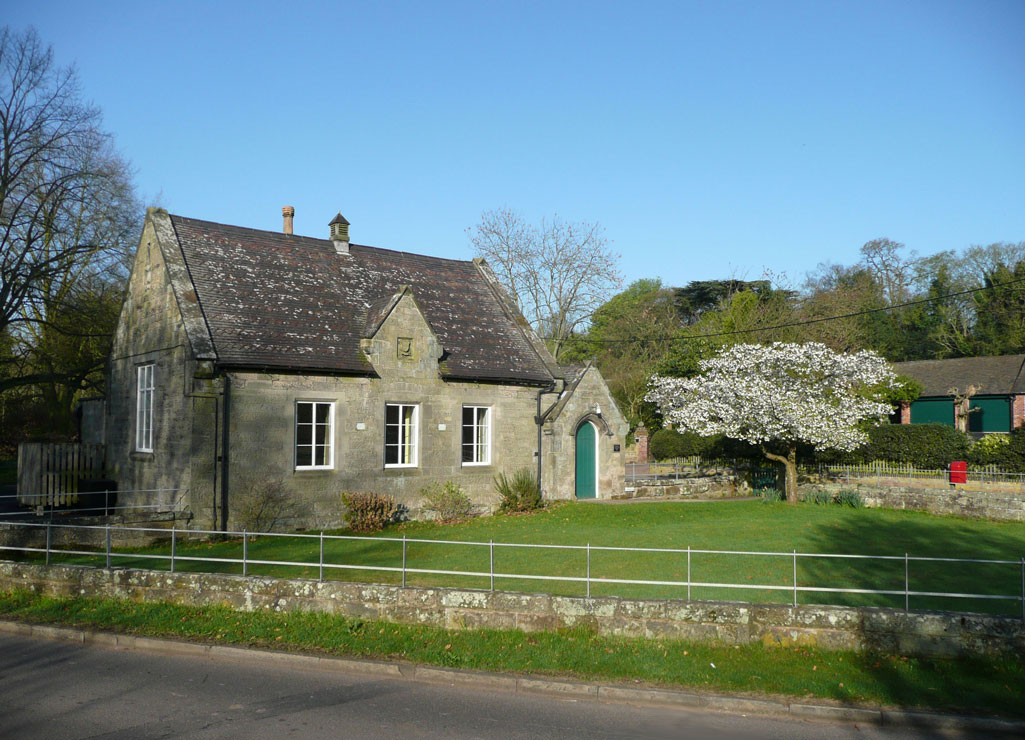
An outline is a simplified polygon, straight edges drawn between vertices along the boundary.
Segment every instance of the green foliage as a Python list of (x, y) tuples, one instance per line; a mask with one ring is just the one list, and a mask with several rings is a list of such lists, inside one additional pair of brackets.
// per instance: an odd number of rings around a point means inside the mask
[(849, 490), (842, 490), (837, 493), (835, 500), (838, 505), (853, 508), (863, 508), (864, 504), (862, 497), (857, 491)]
[(670, 429), (660, 429), (651, 435), (649, 450), (655, 460), (664, 460), (682, 457), (699, 456), (705, 455), (714, 440), (710, 438), (701, 437), (691, 432), (680, 433)]
[(467, 518), (472, 514), (473, 506), (469, 497), (458, 484), (448, 481), (443, 484), (433, 483), (420, 489), (419, 493), (424, 509), (435, 512), (439, 521), (443, 523), (447, 523)]
[(1010, 435), (990, 434), (984, 436), (972, 444), (967, 455), (967, 461), (972, 464), (980, 466), (993, 465), (1003, 468), (1012, 462), (1012, 456), (1010, 452)]
[(501, 498), (499, 512), (506, 513), (532, 511), (542, 508), (543, 504), (536, 477), (530, 469), (524, 468), (515, 472), (510, 480), (505, 473), (500, 473), (494, 480), (495, 487)]
[(912, 402), (920, 396), (924, 387), (919, 381), (907, 375), (900, 374), (896, 377), (892, 385), (877, 388), (873, 389), (879, 399), (894, 405), (904, 402)]
[(1003, 451), (1002, 458), (995, 461), (1001, 468), (1009, 472), (1025, 472), (1025, 426), (1020, 426), (1007, 435), (1007, 447)]
[(914, 465), (924, 469), (944, 469), (951, 461), (967, 459), (970, 441), (967, 435), (949, 426), (941, 424), (883, 424), (868, 429), (869, 443), (851, 455), (854, 460), (866, 461), (881, 460)]
[(761, 490), (762, 503), (772, 503), (785, 502), (786, 500), (785, 492), (774, 488), (765, 488)]
[(365, 533), (378, 531), (395, 519), (399, 512), (399, 508), (394, 500), (389, 496), (372, 492), (343, 492), (340, 497), (347, 510), (346, 517), (353, 532)]
[(833, 502), (833, 497), (829, 492), (822, 490), (812, 490), (806, 492), (802, 495), (802, 499), (805, 503), (809, 503), (817, 505), (827, 505)]

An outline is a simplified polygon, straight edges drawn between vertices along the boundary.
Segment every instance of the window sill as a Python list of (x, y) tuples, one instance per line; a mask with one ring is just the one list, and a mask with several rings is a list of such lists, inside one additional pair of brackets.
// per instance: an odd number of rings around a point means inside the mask
[(385, 470), (407, 470), (416, 469), (419, 467), (418, 464), (386, 464), (384, 467)]
[(463, 467), (476, 467), (481, 468), (485, 467), (489, 467), (493, 464), (490, 462), (462, 462), (461, 465)]

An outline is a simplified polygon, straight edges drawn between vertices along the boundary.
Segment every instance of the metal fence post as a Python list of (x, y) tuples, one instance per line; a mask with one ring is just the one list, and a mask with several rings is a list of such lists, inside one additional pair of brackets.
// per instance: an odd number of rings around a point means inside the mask
[(406, 580), (407, 576), (406, 572), (407, 554), (407, 545), (406, 536), (407, 535), (403, 534), (402, 555), (402, 587), (405, 588), (406, 586)]
[(687, 552), (687, 597), (688, 603), (691, 599), (691, 547), (692, 546), (688, 545)]
[(324, 577), (324, 532), (320, 531), (319, 548), (319, 581), (323, 583)]
[[(46, 526), (46, 556), (45, 563), (48, 567), (51, 563), (51, 525), (49, 522)], [(1025, 606), (1022, 607), (1025, 609)]]
[(247, 531), (245, 528), (243, 531), (243, 570), (242, 575), (247, 577), (247, 558), (248, 536)]
[(798, 603), (797, 568), (797, 556), (796, 549), (794, 549), (793, 554), (793, 606), (796, 607)]
[(106, 568), (109, 569), (111, 568), (111, 533), (109, 524), (107, 524), (105, 529), (106, 537)]
[(489, 564), (490, 572), (490, 589), (492, 592), (495, 590), (494, 577), (494, 542), (492, 538), (489, 544), (490, 566)]
[(905, 553), (905, 612), (907, 613), (909, 610), (909, 562), (908, 553)]
[(173, 574), (175, 571), (175, 564), (176, 542), (176, 530), (173, 524), (172, 526), (171, 535), (170, 564), (170, 572)]
[(586, 558), (586, 597), (590, 599), (590, 567), (591, 563), (590, 552), (590, 545), (591, 544), (587, 543)]
[(104, 490), (104, 513), (105, 517), (109, 516), (109, 490)]

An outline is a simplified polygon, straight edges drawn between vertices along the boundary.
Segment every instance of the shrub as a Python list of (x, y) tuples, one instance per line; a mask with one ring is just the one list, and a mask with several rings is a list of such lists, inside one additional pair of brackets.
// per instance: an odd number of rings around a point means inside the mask
[(341, 498), (348, 511), (346, 515), (351, 531), (361, 533), (378, 531), (393, 520), (399, 513), (399, 508), (391, 497), (373, 492), (342, 492)]
[(1008, 472), (1025, 472), (1025, 426), (1020, 426), (1007, 435), (1007, 446), (1002, 452), (1002, 459), (997, 463)]
[(802, 500), (806, 503), (811, 503), (817, 505), (827, 505), (832, 503), (833, 498), (829, 492), (822, 490), (813, 490), (803, 493)]
[(251, 480), (243, 478), (237, 486), (233, 487), (231, 499), (231, 518), (235, 527), (254, 532), (272, 532), (303, 518), (306, 513), (305, 507), (286, 491), (282, 481), (273, 479), (259, 480)]
[(473, 506), (469, 496), (454, 482), (448, 481), (443, 484), (434, 483), (420, 489), (419, 493), (424, 510), (436, 512), (438, 521), (446, 523), (464, 519), (471, 515)]
[(996, 465), (1004, 468), (1009, 462), (1010, 442), (1009, 435), (988, 434), (972, 444), (966, 459), (975, 466)]
[(660, 429), (651, 436), (649, 449), (652, 456), (655, 460), (660, 460), (701, 455), (705, 454), (710, 444), (711, 439), (698, 436), (691, 432), (680, 433), (670, 429)]
[(836, 496), (836, 503), (841, 506), (845, 506), (853, 508), (862, 508), (864, 504), (862, 497), (858, 492), (851, 490), (840, 490)]
[(859, 451), (859, 458), (864, 461), (881, 460), (909, 464), (926, 469), (945, 469), (953, 460), (966, 460), (969, 447), (969, 439), (966, 434), (950, 426), (939, 424), (915, 424), (911, 425), (883, 424), (869, 429), (868, 434), (871, 441)]
[(780, 502), (785, 500), (785, 494), (784, 492), (774, 488), (766, 488), (761, 490), (761, 494), (763, 503), (773, 503)]
[(511, 480), (502, 472), (494, 480), (494, 485), (501, 498), (499, 511), (505, 513), (537, 510), (544, 505), (538, 487), (537, 478), (530, 469), (524, 468), (514, 473)]

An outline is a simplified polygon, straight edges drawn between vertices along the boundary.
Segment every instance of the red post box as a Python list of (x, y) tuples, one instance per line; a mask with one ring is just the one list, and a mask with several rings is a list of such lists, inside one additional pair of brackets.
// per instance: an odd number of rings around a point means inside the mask
[(967, 463), (964, 461), (954, 461), (950, 463), (949, 470), (949, 480), (950, 484), (967, 484)]

